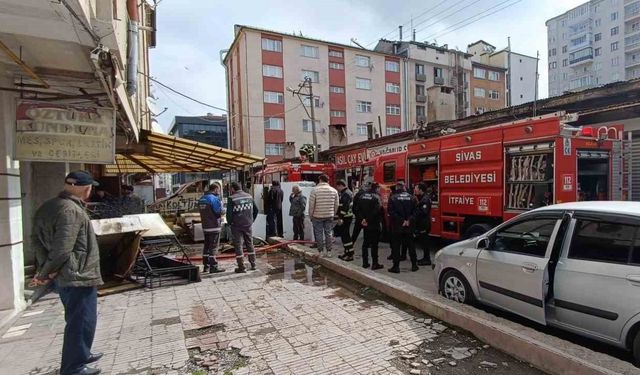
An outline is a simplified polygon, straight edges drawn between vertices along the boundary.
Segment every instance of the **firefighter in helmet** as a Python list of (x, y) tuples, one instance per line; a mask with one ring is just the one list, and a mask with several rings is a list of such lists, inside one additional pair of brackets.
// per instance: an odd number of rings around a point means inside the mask
[[(378, 246), (383, 216), (382, 202), (379, 193), (379, 185), (375, 182), (370, 185), (370, 188), (359, 197), (357, 203), (357, 210), (359, 217), (360, 223), (363, 229), (364, 234), (364, 238), (362, 246), (362, 251), (363, 267), (375, 270), (383, 268), (378, 259)], [(369, 263), (369, 249), (371, 253), (372, 264)]]
[(340, 236), (344, 249), (344, 254), (339, 256), (339, 258), (345, 261), (352, 261), (354, 253), (353, 250), (353, 244), (350, 233), (350, 229), (353, 216), (351, 207), (352, 203), (352, 192), (348, 188), (346, 182), (343, 180), (339, 180), (336, 185), (336, 187), (339, 192), (339, 197), (338, 220), (337, 225), (334, 229), (335, 234)]

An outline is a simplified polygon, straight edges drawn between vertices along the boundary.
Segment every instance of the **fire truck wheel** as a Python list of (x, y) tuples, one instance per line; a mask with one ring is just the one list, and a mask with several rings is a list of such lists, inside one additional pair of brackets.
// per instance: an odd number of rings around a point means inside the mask
[(442, 293), (446, 298), (460, 303), (469, 304), (473, 302), (475, 298), (469, 284), (464, 276), (456, 270), (449, 270), (442, 276), (440, 284), (440, 289)]
[(468, 239), (476, 237), (481, 235), (487, 232), (492, 229), (492, 226), (488, 224), (472, 224), (467, 230), (464, 234), (463, 239)]

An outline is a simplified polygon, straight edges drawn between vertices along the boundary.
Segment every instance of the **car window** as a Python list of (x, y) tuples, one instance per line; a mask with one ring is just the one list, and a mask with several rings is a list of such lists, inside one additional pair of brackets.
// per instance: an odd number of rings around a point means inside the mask
[(576, 224), (569, 254), (569, 258), (573, 259), (577, 259), (625, 264), (629, 263), (632, 247), (638, 227), (631, 225), (584, 219), (579, 219)]
[(640, 238), (638, 238), (640, 235), (640, 230), (636, 235), (636, 239), (633, 250), (632, 251), (631, 263), (634, 265), (639, 265), (640, 267)]
[(546, 218), (539, 218), (521, 221), (497, 231), (491, 247), (492, 251), (511, 252), (540, 257), (544, 257), (547, 249), (550, 238), (558, 219)]

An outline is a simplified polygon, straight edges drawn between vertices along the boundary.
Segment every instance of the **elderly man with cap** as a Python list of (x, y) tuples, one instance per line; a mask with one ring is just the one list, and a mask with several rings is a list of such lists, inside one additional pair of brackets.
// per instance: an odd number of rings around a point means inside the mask
[(344, 249), (344, 253), (338, 257), (345, 261), (353, 261), (353, 243), (351, 239), (350, 229), (353, 216), (352, 211), (352, 192), (348, 188), (346, 183), (344, 180), (340, 180), (335, 184), (339, 193), (339, 199), (338, 218), (337, 225), (334, 229), (335, 234), (340, 236)]
[(307, 199), (302, 193), (300, 188), (297, 184), (292, 187), (292, 192), (289, 198), (290, 204), (290, 209), (289, 214), (293, 219), (293, 240), (304, 240), (304, 224)]
[(85, 202), (90, 197), (92, 186), (98, 185), (89, 173), (84, 171), (77, 171), (67, 174), (64, 183), (64, 190), (54, 198), (45, 202), (37, 211), (35, 215), (33, 231), (33, 246), (35, 251), (37, 264), (37, 273), (31, 283), (32, 286), (39, 286), (54, 281), (65, 310), (65, 325), (60, 375), (93, 375), (101, 373), (99, 369), (87, 367), (87, 364), (97, 361), (102, 357), (102, 353), (91, 353), (97, 322), (97, 286), (102, 285), (98, 244), (89, 218), (85, 210)]

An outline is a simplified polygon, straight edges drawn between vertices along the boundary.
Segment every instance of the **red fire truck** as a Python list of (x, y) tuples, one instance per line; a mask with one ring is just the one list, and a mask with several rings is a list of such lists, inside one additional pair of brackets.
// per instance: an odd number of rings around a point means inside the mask
[(317, 182), (318, 176), (324, 173), (328, 175), (332, 184), (334, 183), (335, 168), (333, 164), (317, 163), (310, 163), (306, 162), (302, 163), (283, 162), (283, 163), (272, 164), (257, 172), (254, 177), (254, 184), (269, 184), (273, 181), (286, 182), (291, 182), (310, 181)]
[(372, 179), (382, 185), (381, 193), (385, 206), (391, 185), (402, 178), (411, 186), (423, 181), (428, 186), (433, 202), (431, 235), (456, 240), (481, 234), (501, 222), (530, 209), (550, 204), (583, 200), (628, 200), (629, 176), (625, 152), (629, 152), (623, 140), (621, 126), (575, 128), (564, 123), (568, 116), (556, 114), (421, 140), (409, 144), (408, 151), (384, 155), (367, 161), (363, 164), (362, 180)]

